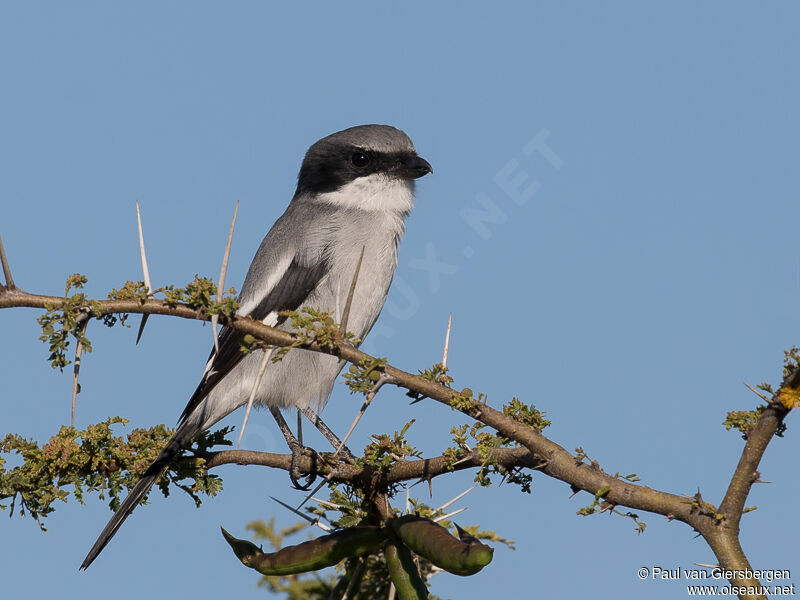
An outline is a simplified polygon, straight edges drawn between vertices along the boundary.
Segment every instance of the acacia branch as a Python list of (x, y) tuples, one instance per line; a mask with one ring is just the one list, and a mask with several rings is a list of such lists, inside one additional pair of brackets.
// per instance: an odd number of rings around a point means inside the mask
[[(454, 408), (491, 427), (504, 436), (523, 445), (527, 452), (519, 455), (513, 450), (496, 450), (503, 460), (514, 458), (507, 464), (535, 468), (578, 489), (600, 497), (607, 503), (660, 514), (689, 524), (706, 539), (725, 570), (750, 568), (738, 539), (739, 523), (750, 488), (757, 479), (757, 467), (766, 448), (788, 411), (774, 401), (764, 410), (748, 435), (748, 440), (719, 511), (697, 494), (693, 497), (677, 495), (621, 480), (604, 472), (596, 464), (587, 464), (534, 429), (477, 400), (460, 401), (454, 406), (458, 395), (452, 388), (404, 371), (390, 365), (381, 367), (392, 384)], [(162, 300), (148, 299), (143, 302), (136, 300), (87, 301), (84, 310), (94, 317), (115, 313), (158, 314), (205, 321), (210, 318), (206, 311), (179, 304), (172, 307)], [(272, 345), (285, 347), (299, 344), (297, 336), (265, 325), (248, 317), (220, 317), (220, 321), (229, 327)], [(425, 461), (406, 461), (396, 464), (377, 479), (383, 485), (416, 477), (433, 477), (447, 470), (439, 458)], [(283, 469), (289, 469), (290, 457), (236, 450), (217, 453), (209, 460), (209, 467), (225, 464), (261, 464)], [(62, 306), (65, 298), (32, 294), (0, 288), (0, 308), (20, 307), (49, 308)], [(336, 356), (354, 364), (372, 364), (376, 359), (347, 344), (336, 343), (323, 346), (315, 342), (302, 342), (299, 347)], [(335, 466), (335, 479), (343, 481), (369, 481), (375, 483), (376, 471), (347, 465)], [(474, 457), (458, 464), (454, 470), (485, 464)], [(733, 585), (758, 585), (758, 580), (730, 577)], [(790, 383), (796, 388), (800, 375), (796, 374)], [(300, 469), (312, 468), (302, 461)]]
[[(473, 401), (459, 410), (471, 417), (493, 428), (506, 437), (523, 444), (532, 454), (548, 462), (541, 470), (546, 474), (566, 482), (575, 488), (595, 494), (607, 485), (608, 491), (604, 496), (605, 500), (613, 504), (660, 514), (686, 522), (701, 531), (700, 518), (690, 497), (676, 495), (620, 480), (591, 465), (585, 464), (563, 448), (536, 431), (484, 403)], [(86, 309), (94, 318), (113, 313), (135, 313), (167, 315), (206, 321), (210, 318), (204, 311), (179, 304), (174, 307), (159, 299), (148, 299), (143, 302), (136, 300), (106, 300), (86, 302)], [(391, 383), (449, 406), (454, 398), (454, 390), (448, 387), (402, 370), (387, 364), (383, 370), (391, 379)], [(229, 327), (273, 345), (285, 347), (298, 343), (295, 335), (271, 327), (247, 317), (236, 316), (226, 317), (221, 316), (220, 320)], [(43, 308), (61, 306), (65, 300), (61, 297), (30, 294), (22, 292), (16, 294), (0, 293), (0, 308), (17, 307)], [(314, 342), (301, 345), (305, 349), (334, 355), (355, 364), (374, 362), (374, 358), (346, 344), (323, 346)]]
[[(369, 488), (381, 488), (393, 484), (416, 479), (430, 479), (448, 472), (459, 471), (485, 465), (485, 459), (481, 457), (476, 449), (459, 459), (456, 464), (452, 464), (445, 456), (438, 456), (434, 458), (399, 461), (384, 469), (369, 465), (359, 466), (342, 462), (338, 463), (331, 468), (330, 479), (340, 483), (357, 483)], [(244, 450), (224, 450), (205, 454), (206, 468), (211, 469), (227, 464), (261, 466), (288, 471), (291, 467), (292, 455)], [(523, 466), (534, 469), (539, 468), (543, 463), (535, 458), (526, 448), (497, 448), (490, 451), (487, 458), (493, 464), (506, 469)], [(310, 473), (316, 466), (312, 458), (303, 455), (296, 460), (297, 467), (304, 473)]]

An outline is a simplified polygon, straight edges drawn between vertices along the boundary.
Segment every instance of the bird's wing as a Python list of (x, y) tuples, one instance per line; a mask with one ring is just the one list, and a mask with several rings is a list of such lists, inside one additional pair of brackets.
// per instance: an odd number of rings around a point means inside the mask
[[(290, 260), (279, 261), (278, 270), (262, 276), (262, 280), (276, 282), (268, 289), (260, 290), (260, 298), (251, 298), (250, 304), (257, 302), (246, 314), (256, 320), (263, 321), (270, 325), (280, 324), (284, 319), (278, 316), (279, 311), (300, 309), (309, 295), (320, 283), (331, 269), (323, 254), (317, 261), (307, 265), (301, 255), (296, 255)], [(218, 339), (219, 353), (212, 349), (203, 377), (180, 417), (180, 422), (184, 421), (203, 400), (219, 381), (223, 379), (242, 359), (245, 355), (241, 350), (242, 333), (224, 326)]]

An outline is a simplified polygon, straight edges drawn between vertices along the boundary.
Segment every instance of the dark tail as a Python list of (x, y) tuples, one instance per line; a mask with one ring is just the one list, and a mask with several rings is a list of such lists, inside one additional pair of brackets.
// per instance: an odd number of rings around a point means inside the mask
[(88, 568), (108, 543), (127, 518), (135, 509), (167, 468), (172, 459), (181, 451), (183, 445), (191, 441), (199, 432), (196, 426), (191, 426), (185, 421), (180, 426), (154, 462), (150, 466), (125, 499), (101, 533), (81, 565), (80, 569)]

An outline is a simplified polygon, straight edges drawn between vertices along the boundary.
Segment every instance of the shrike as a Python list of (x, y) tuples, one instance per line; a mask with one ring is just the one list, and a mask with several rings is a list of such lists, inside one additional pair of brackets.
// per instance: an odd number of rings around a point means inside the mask
[[(415, 179), (433, 171), (431, 165), (417, 154), (413, 143), (403, 131), (387, 125), (364, 125), (346, 129), (323, 138), (310, 147), (300, 169), (296, 191), (285, 213), (277, 220), (263, 240), (251, 264), (241, 290), (239, 313), (288, 331), (291, 324), (278, 313), (307, 306), (327, 311), (343, 311), (359, 257), (364, 254), (346, 328), (362, 340), (371, 330), (385, 302), (398, 259), (398, 248), (413, 201)], [(248, 401), (261, 361), (261, 353), (242, 354), (240, 347), (241, 334), (230, 328), (223, 328), (218, 339), (219, 352), (212, 352), (200, 382), (183, 412), (176, 432), (109, 521), (80, 567), (87, 569), (163, 473), (173, 458), (198, 435)], [(291, 407), (320, 411), (325, 404), (344, 363), (333, 356), (294, 348), (279, 362), (268, 365), (256, 392), (254, 403), (274, 409)]]

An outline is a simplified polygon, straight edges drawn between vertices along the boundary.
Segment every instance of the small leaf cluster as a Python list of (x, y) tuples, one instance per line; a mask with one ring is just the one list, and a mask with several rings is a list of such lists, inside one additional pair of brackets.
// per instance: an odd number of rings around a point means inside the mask
[(163, 293), (165, 303), (173, 308), (182, 303), (196, 310), (200, 310), (209, 315), (217, 314), (232, 317), (239, 308), (236, 296), (235, 288), (230, 288), (223, 291), (220, 298), (216, 300), (217, 287), (213, 280), (195, 275), (194, 279), (183, 288), (176, 288), (172, 286), (168, 286), (154, 290), (153, 294)]
[(785, 379), (791, 375), (800, 368), (800, 348), (793, 346), (788, 351), (784, 351), (784, 355), (783, 378)]
[(350, 390), (350, 394), (357, 393), (361, 393), (367, 395), (373, 388), (380, 377), (383, 368), (387, 363), (387, 358), (377, 358), (371, 361), (365, 360), (358, 364), (351, 364), (348, 370), (343, 376), (345, 383)]
[(438, 383), (448, 388), (454, 380), (451, 376), (448, 375), (448, 368), (439, 363), (435, 363), (432, 367), (418, 371), (420, 377), (424, 379)]
[[(595, 494), (591, 504), (576, 511), (576, 515), (587, 516), (608, 511), (621, 516), (629, 518), (636, 524), (636, 530), (639, 535), (646, 530), (647, 524), (639, 519), (639, 515), (630, 511), (622, 512), (618, 511), (613, 504), (605, 500), (606, 495), (610, 492), (610, 485), (604, 485)], [(631, 481), (637, 481), (640, 479), (634, 474), (620, 477)], [(615, 477), (620, 478), (618, 472)]]
[[(54, 511), (56, 500), (67, 502), (70, 488), (76, 500), (83, 504), (86, 492), (97, 493), (102, 500), (108, 494), (112, 511), (118, 509), (123, 490), (132, 488), (174, 433), (163, 425), (145, 429), (133, 429), (126, 439), (113, 435), (112, 426), (126, 424), (127, 420), (120, 417), (114, 417), (81, 430), (65, 426), (43, 446), (14, 434), (9, 434), (0, 440), (0, 501), (9, 500), (12, 514), (18, 506), (20, 515), (30, 514), (44, 530), (42, 519)], [(199, 493), (214, 495), (222, 489), (222, 482), (217, 476), (206, 473), (203, 459), (184, 455), (173, 462), (157, 484), (166, 496), (171, 484), (188, 493), (199, 505)], [(203, 435), (198, 443), (199, 452), (205, 452), (210, 446), (228, 442), (224, 439), (227, 429)], [(8, 469), (6, 455), (18, 455), (22, 463)], [(5, 509), (8, 505), (0, 504)]]
[(693, 509), (702, 515), (713, 517), (717, 523), (722, 522), (726, 517), (725, 515), (717, 511), (717, 508), (712, 504), (705, 501), (702, 497), (700, 490), (698, 489), (697, 493), (693, 496), (691, 505)]
[(386, 434), (378, 434), (372, 435), (373, 441), (365, 447), (363, 458), (356, 459), (356, 465), (367, 465), (386, 470), (395, 462), (411, 457), (420, 458), (423, 454), (414, 447), (409, 444), (405, 437), (408, 430), (415, 421), (411, 419), (399, 432), (394, 432), (393, 437)]
[(47, 306), (45, 313), (37, 319), (42, 331), (39, 339), (48, 344), (50, 353), (48, 359), (53, 369), (57, 368), (61, 370), (72, 362), (65, 356), (70, 346), (70, 337), (74, 337), (81, 342), (87, 352), (91, 352), (91, 341), (85, 337), (82, 323), (89, 316), (83, 312), (86, 299), (85, 293), (79, 292), (70, 295), (70, 291), (74, 288), (78, 290), (83, 288), (87, 281), (85, 276), (78, 274), (73, 274), (66, 280), (64, 299), (62, 306)]
[[(125, 313), (111, 314), (98, 301), (88, 299), (84, 293), (79, 291), (69, 294), (73, 289), (79, 290), (83, 289), (88, 280), (84, 275), (74, 274), (67, 278), (63, 302), (56, 306), (47, 306), (44, 314), (36, 320), (43, 329), (39, 339), (48, 344), (50, 353), (48, 357), (52, 367), (62, 369), (72, 362), (67, 357), (71, 336), (79, 341), (87, 352), (91, 352), (92, 348), (90, 340), (85, 336), (85, 321), (91, 315), (110, 327), (119, 323), (125, 326), (129, 315)], [(164, 303), (173, 308), (181, 303), (210, 315), (217, 314), (228, 316), (234, 315), (239, 306), (235, 298), (235, 290), (231, 288), (224, 292), (220, 301), (216, 303), (212, 297), (217, 290), (212, 280), (195, 275), (195, 279), (184, 288), (177, 288), (170, 286), (151, 291), (140, 281), (126, 281), (119, 289), (115, 288), (107, 294), (110, 300), (128, 301), (132, 300), (143, 306), (149, 295), (164, 294)]]
[(467, 439), (472, 439), (482, 463), (475, 477), (474, 481), (484, 487), (490, 486), (492, 482), (490, 475), (498, 474), (502, 477), (501, 481), (519, 485), (522, 491), (526, 493), (531, 493), (532, 476), (521, 468), (508, 469), (493, 459), (492, 450), (499, 448), (519, 445), (515, 441), (498, 434), (494, 434), (482, 431), (486, 426), (482, 423), (476, 422), (471, 425), (462, 425), (450, 429), (454, 445), (444, 450), (443, 455), (446, 467), (451, 471), (457, 462), (473, 451)]
[(610, 492), (610, 485), (604, 485), (594, 495), (593, 501), (590, 505), (583, 507), (577, 511), (577, 514), (581, 516), (588, 516), (600, 511), (604, 508), (603, 498)]
[(111, 300), (118, 300), (122, 301), (133, 300), (142, 305), (147, 301), (149, 290), (142, 281), (133, 282), (129, 280), (124, 283), (122, 287), (118, 289), (112, 287), (112, 291), (108, 293), (108, 298)]
[[(281, 360), (291, 348), (307, 346), (316, 343), (327, 349), (332, 349), (343, 339), (340, 327), (335, 321), (332, 312), (324, 311), (305, 306), (300, 311), (280, 311), (279, 315), (283, 318), (291, 320), (292, 332), (297, 339), (292, 345), (280, 348), (276, 352), (273, 361)], [(360, 341), (352, 333), (346, 333), (344, 337), (352, 344), (357, 345)]]
[(450, 406), (454, 409), (463, 412), (468, 412), (475, 402), (486, 402), (486, 396), (479, 392), (477, 400), (473, 396), (473, 391), (469, 388), (464, 388), (459, 392), (455, 392), (450, 401)]
[(547, 427), (551, 425), (551, 421), (544, 418), (545, 413), (539, 410), (533, 405), (527, 405), (517, 398), (513, 398), (509, 404), (503, 406), (503, 413), (516, 421), (528, 426), (540, 433)]
[[(729, 411), (725, 419), (722, 423), (728, 431), (732, 429), (735, 429), (742, 433), (742, 438), (746, 440), (751, 429), (756, 423), (765, 409), (767, 405), (759, 405), (756, 409), (748, 411)], [(781, 421), (776, 430), (775, 435), (782, 438), (786, 430), (786, 424)]]

